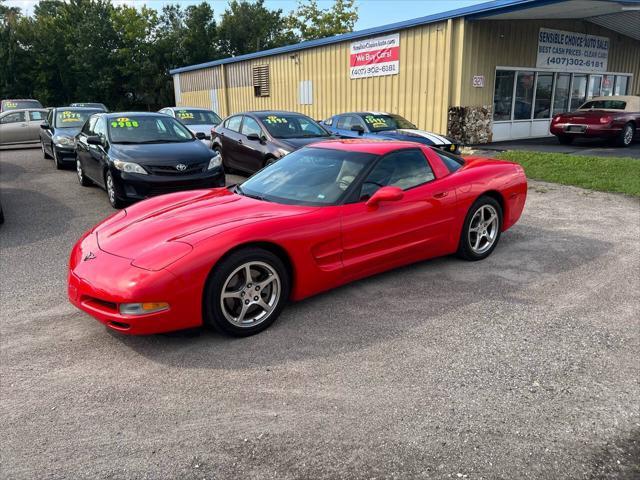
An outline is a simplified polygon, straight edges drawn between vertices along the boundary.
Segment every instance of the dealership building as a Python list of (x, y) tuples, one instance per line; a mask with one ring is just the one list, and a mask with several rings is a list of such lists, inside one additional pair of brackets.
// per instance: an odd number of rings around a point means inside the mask
[(380, 111), (398, 113), (423, 129), (478, 141), (498, 141), (548, 135), (552, 114), (574, 109), (590, 97), (604, 95), (640, 94), (640, 2), (611, 0), (498, 0), (473, 6), (356, 32), (171, 70), (177, 106), (208, 106), (224, 116), (243, 111), (273, 109), (297, 111), (318, 119), (349, 111)]

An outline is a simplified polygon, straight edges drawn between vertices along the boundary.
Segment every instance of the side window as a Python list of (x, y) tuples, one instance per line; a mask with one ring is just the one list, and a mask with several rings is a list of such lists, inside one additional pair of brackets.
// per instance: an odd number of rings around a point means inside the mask
[(460, 158), (454, 155), (443, 152), (438, 149), (434, 148), (433, 147), (432, 151), (437, 154), (448, 169), (452, 173), (458, 170), (464, 165), (464, 161)]
[(107, 137), (107, 132), (106, 123), (104, 119), (105, 118), (102, 118), (98, 117), (94, 125), (93, 130), (94, 134), (99, 136), (105, 140), (109, 137)]
[(2, 124), (7, 124), (23, 122), (25, 121), (25, 116), (24, 112), (14, 112), (4, 116), (1, 121)]
[(51, 126), (53, 126), (53, 109), (50, 109), (47, 116), (47, 123)]
[(88, 120), (84, 125), (81, 132), (88, 136), (92, 135), (94, 134), (94, 130), (95, 124), (97, 120), (99, 117), (95, 116), (91, 116)]
[(351, 119), (351, 126), (355, 125), (359, 125), (360, 126), (366, 131), (366, 126), (364, 121), (361, 117), (357, 116), (352, 116)]
[(324, 122), (325, 125), (331, 126), (333, 125), (333, 121), (334, 121), (333, 117), (331, 117), (327, 119)]
[(245, 116), (242, 124), (242, 128), (241, 133), (246, 136), (252, 133), (254, 133), (260, 136), (262, 132), (261, 128), (257, 121), (251, 117)]
[(407, 190), (426, 183), (432, 181), (435, 177), (431, 168), (422, 152), (416, 149), (408, 149), (391, 153), (383, 158), (374, 168), (363, 183), (360, 195), (360, 201), (365, 200), (369, 198), (380, 188), (384, 186), (396, 186), (403, 190)]
[(240, 128), (242, 117), (238, 115), (239, 116), (236, 116), (232, 117), (225, 122), (225, 128), (236, 132), (240, 132)]
[(31, 121), (40, 121), (44, 120), (45, 117), (43, 112), (39, 111), (29, 111), (30, 122)]
[(350, 127), (349, 116), (340, 116), (338, 118), (336, 127), (339, 129), (349, 129)]

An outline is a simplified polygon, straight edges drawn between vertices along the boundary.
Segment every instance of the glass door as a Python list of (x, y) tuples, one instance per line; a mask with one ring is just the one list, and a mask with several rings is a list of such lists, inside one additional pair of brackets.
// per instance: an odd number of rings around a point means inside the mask
[(601, 95), (601, 91), (602, 83), (603, 78), (602, 75), (590, 75), (589, 80), (589, 85), (587, 95), (588, 99), (599, 96)]
[(567, 111), (568, 107), (568, 101), (569, 99), (571, 74), (558, 73), (556, 77), (556, 81), (553, 105), (553, 115)]
[(572, 84), (569, 111), (575, 110), (584, 103), (586, 99), (587, 81), (587, 75), (578, 74), (574, 74)]

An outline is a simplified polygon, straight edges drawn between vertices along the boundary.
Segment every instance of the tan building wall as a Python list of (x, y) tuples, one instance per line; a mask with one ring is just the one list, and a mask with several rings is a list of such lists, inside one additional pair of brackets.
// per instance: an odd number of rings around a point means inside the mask
[[(611, 41), (609, 49), (608, 72), (633, 74), (633, 92), (638, 92), (638, 85), (640, 81), (640, 42), (585, 21), (540, 21), (501, 20), (497, 21), (466, 21), (464, 27), (464, 55), (462, 65), (461, 91), (460, 105), (468, 106), (491, 105), (493, 101), (495, 70), (497, 66), (520, 67), (536, 67), (538, 33), (541, 27), (585, 33), (608, 37)], [(485, 75), (485, 88), (473, 88), (472, 81), (474, 75)]]

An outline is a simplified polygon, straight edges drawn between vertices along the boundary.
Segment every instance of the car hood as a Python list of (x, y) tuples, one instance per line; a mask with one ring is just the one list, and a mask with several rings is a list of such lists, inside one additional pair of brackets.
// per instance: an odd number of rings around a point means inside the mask
[(327, 140), (335, 139), (337, 137), (331, 136), (325, 137), (310, 137), (298, 138), (276, 139), (274, 141), (277, 145), (289, 150), (293, 150), (294, 151), (303, 147), (310, 144), (319, 142)]
[(246, 225), (309, 212), (319, 208), (285, 205), (266, 202), (233, 193), (224, 187), (207, 190), (194, 190), (156, 197), (136, 204), (96, 227), (97, 240), (100, 249), (114, 255), (133, 260), (135, 265), (137, 259), (155, 254), (160, 257), (164, 267), (176, 254), (182, 256), (190, 251), (198, 243), (216, 234)]
[(416, 129), (398, 129), (396, 130), (384, 131), (372, 134), (378, 137), (386, 138), (395, 140), (412, 141), (428, 145), (446, 145), (452, 142), (445, 137), (429, 132)]
[(81, 132), (82, 126), (77, 126), (79, 127), (69, 127), (61, 128), (59, 127), (55, 128), (54, 136), (55, 135), (57, 136), (74, 137)]
[(191, 164), (195, 163), (199, 163), (210, 159), (213, 155), (212, 151), (199, 141), (191, 141), (193, 142), (175, 143), (137, 144), (113, 144), (109, 153), (112, 159), (135, 162), (141, 165), (173, 165), (177, 163)]

